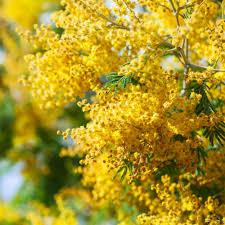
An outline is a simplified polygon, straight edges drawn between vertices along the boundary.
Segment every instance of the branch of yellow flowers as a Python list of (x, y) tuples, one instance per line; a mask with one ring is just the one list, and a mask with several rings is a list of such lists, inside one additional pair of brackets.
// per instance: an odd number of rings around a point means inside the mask
[[(165, 5), (159, 3), (159, 7), (160, 6), (166, 9), (171, 12), (171, 9)], [(183, 17), (183, 15), (179, 13), (179, 16)]]
[[(190, 63), (186, 65), (192, 68), (197, 68), (206, 70), (210, 68), (210, 67), (198, 65), (191, 63)], [(225, 72), (225, 69), (217, 69), (213, 68), (211, 69), (215, 72)]]
[(105, 20), (106, 20), (111, 23), (109, 26), (113, 26), (113, 25), (117, 27), (118, 28), (122, 29), (131, 30), (126, 26), (125, 26), (122, 24), (117, 23), (110, 18), (107, 17), (97, 11), (93, 10), (90, 6), (86, 4), (82, 1), (80, 1), (84, 6), (94, 13), (99, 17)]
[[(210, 68), (209, 67), (200, 65), (194, 64), (190, 62), (189, 63), (188, 56), (188, 39), (186, 39), (185, 42), (186, 42), (185, 45), (185, 53), (183, 49), (184, 48), (182, 48), (178, 46), (174, 46), (170, 43), (165, 43), (172, 48), (164, 52), (167, 53), (171, 53), (175, 52), (179, 53), (183, 60), (183, 61), (184, 62), (180, 61), (184, 66), (184, 67), (189, 68), (195, 68), (202, 69), (206, 70)], [(212, 71), (217, 72), (225, 72), (225, 69), (220, 69), (212, 68), (211, 67)], [(180, 59), (179, 56), (178, 59)]]
[(169, 3), (172, 9), (174, 15), (176, 19), (177, 25), (178, 28), (180, 26), (179, 19), (178, 20), (179, 7), (176, 9), (172, 0), (168, 0)]
[(171, 9), (165, 5), (159, 3), (160, 6), (170, 11), (171, 11)]
[[(183, 65), (185, 70), (185, 73), (187, 73), (189, 68), (195, 68), (207, 70), (209, 67), (198, 65), (194, 64), (189, 62), (188, 57), (188, 40), (186, 37), (185, 39), (183, 42), (183, 43), (182, 47), (176, 46), (171, 45), (173, 44), (167, 43), (167, 45), (171, 47), (171, 49), (165, 52), (169, 53), (171, 52), (175, 52), (179, 53), (183, 60), (183, 62), (181, 61), (179, 57), (178, 58)], [(169, 3), (172, 9), (174, 15), (176, 19), (177, 25), (177, 29), (179, 29), (180, 25), (179, 18), (178, 18), (180, 10), (185, 9), (191, 7), (193, 7), (195, 3), (191, 2), (188, 2), (182, 6), (178, 6), (177, 9), (176, 9), (174, 5), (173, 0), (168, 0)], [(213, 72), (225, 72), (225, 69), (219, 69), (211, 68)], [(185, 51), (184, 53), (184, 49), (185, 47)]]
[(172, 9), (174, 15), (176, 19), (177, 25), (177, 30), (180, 26), (179, 18), (179, 14), (181, 17), (180, 12), (181, 10), (189, 8), (194, 6), (195, 5), (195, 1), (194, 3), (192, 2), (188, 2), (183, 5), (184, 6), (179, 6), (178, 5), (177, 10), (174, 5), (173, 0), (168, 0), (169, 3)]
[(123, 1), (126, 6), (130, 12), (134, 14), (137, 21), (140, 23), (140, 19), (135, 15), (135, 11), (134, 13), (130, 7), (129, 7), (125, 1)]
[[(177, 48), (178, 51), (182, 57), (184, 61), (185, 67), (190, 68), (195, 68), (202, 69), (206, 70), (210, 68), (209, 67), (195, 64), (189, 62), (189, 61), (182, 48), (178, 47)], [(212, 71), (217, 72), (225, 72), (225, 69), (218, 69), (212, 68), (211, 67)]]
[[(184, 52), (183, 48), (178, 47), (174, 48), (179, 52), (182, 57), (184, 61), (184, 65), (186, 69), (191, 68), (195, 68), (202, 69), (206, 70), (210, 68), (206, 66), (197, 65), (189, 62), (188, 57), (188, 39), (186, 39), (186, 55)], [(217, 72), (225, 72), (225, 69), (218, 69), (212, 68), (211, 67), (212, 71)]]
[(195, 3), (192, 2), (188, 2), (182, 6), (178, 7), (179, 12), (180, 10), (189, 8), (194, 6)]

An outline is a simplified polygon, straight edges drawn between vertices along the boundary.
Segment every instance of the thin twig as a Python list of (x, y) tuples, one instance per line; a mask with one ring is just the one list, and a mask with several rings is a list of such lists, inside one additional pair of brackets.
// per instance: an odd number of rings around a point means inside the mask
[(185, 54), (188, 62), (188, 39), (186, 37), (185, 42)]
[(178, 4), (177, 10), (175, 7), (173, 3), (173, 0), (168, 0), (169, 3), (172, 9), (174, 15), (176, 19), (177, 25), (177, 29), (180, 27), (179, 16), (183, 17), (180, 13), (181, 10), (189, 8), (194, 6), (196, 4), (192, 2), (189, 2), (183, 5), (184, 6), (179, 6)]
[(172, 0), (168, 0), (169, 3), (171, 7), (174, 14), (176, 14), (176, 10)]
[(122, 124), (125, 124), (131, 126), (136, 129), (141, 130), (142, 130), (142, 128), (138, 126), (137, 126), (125, 121), (115, 120), (108, 119), (110, 120), (108, 121), (115, 122)]
[(130, 8), (125, 1), (123, 1), (124, 3), (131, 13), (134, 13), (136, 19), (139, 23), (141, 22), (139, 18), (135, 15), (135, 12), (131, 11), (133, 10), (131, 9)]
[[(207, 70), (209, 67), (198, 65), (194, 64), (189, 62), (188, 55), (188, 40), (186, 37), (182, 45), (182, 47), (174, 46), (171, 44), (167, 42), (162, 43), (159, 45), (164, 44), (165, 44), (172, 48), (165, 53), (175, 52), (178, 52), (182, 58), (184, 62), (183, 64), (179, 57), (178, 58), (180, 61), (184, 66), (184, 72), (187, 73), (189, 68), (195, 68)], [(184, 5), (179, 7), (176, 9), (173, 3), (173, 0), (168, 0), (169, 3), (172, 9), (173, 13), (176, 18), (178, 29), (180, 25), (178, 17), (179, 13), (180, 10), (195, 6), (194, 5), (194, 3), (191, 3), (189, 2)], [(218, 69), (212, 68), (212, 71), (217, 72), (225, 72), (225, 69)], [(200, 5), (200, 6), (203, 4), (204, 0), (203, 1)], [(185, 46), (185, 50), (184, 52), (184, 48)]]
[(111, 23), (110, 25), (112, 26), (113, 25), (117, 27), (118, 28), (123, 29), (130, 30), (130, 29), (122, 24), (119, 24), (114, 21), (111, 19), (105, 16), (97, 11), (94, 11), (90, 6), (86, 4), (82, 1), (81, 2), (82, 4), (94, 13), (96, 13), (97, 16), (101, 17), (101, 18), (106, 20)]
[(196, 4), (190, 2), (185, 4), (184, 5), (179, 7), (179, 9), (178, 7), (179, 11), (185, 9), (192, 7)]
[[(184, 74), (188, 74), (189, 70), (189, 67), (187, 63), (188, 61), (188, 40), (186, 37), (184, 41), (185, 53), (185, 60), (186, 58), (184, 68)], [(185, 91), (186, 87), (186, 82), (184, 78), (183, 80), (183, 91)]]
[(180, 62), (183, 66), (185, 66), (184, 62), (181, 62), (183, 61), (179, 58), (181, 57), (177, 57)]
[(160, 6), (163, 7), (168, 10), (170, 11), (172, 10), (168, 7), (164, 5), (159, 3)]
[(195, 68), (202, 69), (206, 70), (210, 68), (212, 71), (217, 72), (225, 72), (225, 69), (216, 69), (205, 66), (197, 65), (192, 63), (188, 63), (188, 66), (192, 68)]
[(185, 65), (188, 65), (189, 63), (183, 49), (181, 47), (177, 47), (178, 52), (179, 52), (182, 57), (184, 61)]
[(178, 15), (179, 15), (179, 11), (177, 10), (176, 9), (174, 5), (172, 0), (168, 0), (169, 3), (172, 9), (174, 15), (176, 19), (178, 29), (180, 26)]
[(102, 18), (106, 20), (111, 23), (111, 27), (113, 25), (118, 27), (119, 28), (123, 29), (130, 30), (130, 29), (122, 24), (119, 24), (115, 22), (109, 18), (97, 12), (96, 13), (97, 15)]
[(177, 51), (177, 48), (176, 47), (165, 51), (165, 54), (172, 53)]
[(160, 46), (165, 45), (171, 48), (172, 49), (176, 47), (169, 42), (165, 41), (164, 41), (160, 43), (156, 46)]

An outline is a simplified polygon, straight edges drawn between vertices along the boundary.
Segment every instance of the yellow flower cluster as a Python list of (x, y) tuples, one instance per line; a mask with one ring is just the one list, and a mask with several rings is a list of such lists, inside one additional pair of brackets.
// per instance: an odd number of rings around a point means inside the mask
[[(58, 132), (66, 141), (70, 136), (74, 141), (74, 148), (63, 149), (61, 156), (72, 156), (76, 154), (83, 158), (79, 163), (83, 166), (74, 170), (83, 174), (82, 183), (91, 193), (93, 207), (103, 207), (112, 202), (121, 224), (135, 224), (136, 215), (141, 214), (136, 218), (139, 225), (194, 224), (204, 225), (223, 224), (225, 215), (224, 170), (225, 151), (223, 145), (225, 138), (224, 104), (225, 100), (224, 89), (224, 57), (225, 53), (224, 38), (224, 19), (218, 16), (224, 13), (222, 5), (219, 1), (201, 0), (188, 1), (180, 0), (149, 1), (113, 0), (113, 7), (108, 7), (105, 1), (93, 0), (62, 0), (63, 9), (53, 14), (52, 19), (58, 30), (46, 25), (36, 26), (34, 32), (20, 32), (21, 36), (30, 42), (36, 49), (36, 53), (26, 56), (30, 75), (22, 79), (42, 109), (55, 109), (76, 101), (77, 96), (84, 98), (86, 92), (92, 91), (96, 94), (95, 100), (83, 99), (76, 104), (89, 115), (90, 121), (87, 125)], [(171, 60), (172, 55), (178, 64), (173, 63), (169, 70), (164, 62)], [(124, 205), (129, 205), (132, 210), (126, 211)]]
[[(151, 186), (151, 189), (155, 191), (162, 204), (162, 210), (160, 214), (152, 215), (143, 214), (138, 216), (137, 222), (141, 225), (154, 224), (177, 224), (181, 225), (188, 224), (197, 224), (201, 225), (206, 224), (223, 224), (221, 223), (225, 218), (225, 205), (221, 204), (210, 196), (204, 200), (204, 204), (202, 204), (204, 198), (194, 195), (191, 189), (196, 185), (200, 185), (198, 183), (200, 179), (194, 176), (187, 175), (185, 176), (181, 176), (178, 183), (172, 183), (170, 178), (167, 176), (162, 176), (162, 185)], [(222, 218), (217, 218), (219, 214)], [(187, 180), (189, 182), (187, 185)], [(193, 187), (190, 186), (193, 185)]]
[[(63, 33), (57, 36), (51, 29), (51, 27), (42, 26), (41, 28), (36, 28), (36, 34), (32, 35), (29, 33), (21, 33), (21, 36), (32, 42), (36, 47), (45, 50), (41, 53), (27, 56), (26, 59), (29, 65), (31, 75), (27, 80), (25, 77), (25, 83), (31, 87), (33, 95), (38, 98), (42, 107), (46, 108), (50, 108), (64, 105), (69, 102), (74, 101), (76, 96), (84, 96), (85, 91), (92, 90), (93, 86), (101, 83), (99, 79), (102, 75), (118, 70), (119, 66), (136, 56), (141, 49), (147, 50), (148, 46), (154, 46), (161, 42), (164, 38), (165, 32), (159, 33), (153, 31), (159, 29), (159, 24), (152, 22), (150, 14), (140, 14), (140, 18), (134, 20), (130, 17), (134, 16), (130, 5), (129, 10), (129, 19), (125, 20), (122, 16), (124, 13), (118, 12), (120, 16), (114, 21), (110, 14), (110, 10), (102, 3), (98, 1), (78, 1), (74, 3), (73, 1), (63, 1), (66, 10), (55, 13), (52, 19), (56, 24), (56, 26), (63, 29)], [(123, 3), (124, 8), (127, 5)]]

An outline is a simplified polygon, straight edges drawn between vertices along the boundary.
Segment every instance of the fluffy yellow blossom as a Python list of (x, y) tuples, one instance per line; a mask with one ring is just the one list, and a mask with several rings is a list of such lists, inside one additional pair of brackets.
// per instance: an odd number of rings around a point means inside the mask
[[(79, 127), (56, 132), (62, 135), (65, 141), (74, 140), (73, 146), (61, 151), (60, 156), (81, 156), (80, 165), (75, 171), (82, 174), (82, 185), (89, 191), (88, 200), (93, 208), (100, 208), (112, 203), (116, 214), (121, 224), (135, 224), (136, 218), (139, 225), (177, 224), (182, 225), (196, 224), (200, 225), (213, 224), (222, 224), (225, 216), (224, 179), (224, 148), (225, 134), (224, 107), (225, 103), (224, 86), (224, 56), (225, 52), (224, 37), (224, 2), (207, 0), (162, 0), (140, 0), (136, 1), (126, 0), (112, 0), (113, 6), (109, 7), (104, 0), (62, 0), (63, 8), (52, 15), (51, 20), (55, 23), (56, 29), (51, 25), (34, 26), (34, 32), (21, 30), (20, 35), (34, 47), (35, 51), (25, 57), (30, 75), (22, 77), (22, 81), (42, 110), (61, 108), (81, 98), (77, 103), (88, 116), (89, 122)], [(96, 94), (95, 99), (86, 98), (87, 91)], [(33, 220), (39, 223), (40, 217), (33, 216)], [(130, 206), (130, 210), (126, 210), (126, 206)]]

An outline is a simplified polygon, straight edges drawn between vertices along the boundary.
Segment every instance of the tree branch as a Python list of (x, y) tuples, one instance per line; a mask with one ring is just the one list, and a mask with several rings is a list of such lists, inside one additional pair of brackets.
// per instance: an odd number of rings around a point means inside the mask
[(180, 10), (178, 11), (189, 8), (194, 6), (195, 4), (191, 2), (189, 2), (185, 4), (184, 5), (179, 7), (178, 9)]
[(110, 25), (112, 26), (113, 25), (117, 27), (118, 28), (123, 29), (130, 30), (130, 29), (122, 24), (119, 24), (114, 21), (111, 19), (105, 16), (97, 11), (93, 10), (90, 6), (86, 4), (82, 1), (81, 2), (84, 6), (88, 8), (99, 17), (106, 20), (111, 23)]
[(130, 30), (130, 29), (122, 24), (119, 24), (115, 22), (109, 18), (97, 12), (96, 13), (97, 15), (102, 18), (106, 20), (111, 23), (111, 27), (113, 25), (119, 28), (123, 29)]
[(172, 9), (174, 15), (176, 19), (178, 29), (180, 27), (179, 18), (178, 19), (179, 11), (178, 9), (180, 8), (178, 7), (177, 11), (174, 5), (172, 0), (168, 0), (169, 3)]
[[(209, 69), (209, 67), (205, 66), (197, 65), (192, 63), (188, 63), (187, 65), (192, 68), (204, 69), (205, 70)], [(216, 72), (225, 72), (225, 69), (216, 69), (212, 68), (213, 71)]]

